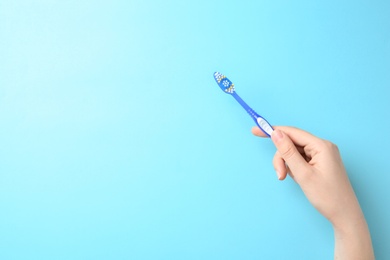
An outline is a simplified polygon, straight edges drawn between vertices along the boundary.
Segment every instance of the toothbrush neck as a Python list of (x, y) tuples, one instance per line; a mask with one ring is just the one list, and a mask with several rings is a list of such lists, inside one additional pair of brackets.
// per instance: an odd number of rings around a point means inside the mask
[(232, 95), (238, 102), (248, 113), (251, 116), (255, 118), (258, 118), (259, 116), (256, 112), (245, 103), (236, 92), (233, 92)]

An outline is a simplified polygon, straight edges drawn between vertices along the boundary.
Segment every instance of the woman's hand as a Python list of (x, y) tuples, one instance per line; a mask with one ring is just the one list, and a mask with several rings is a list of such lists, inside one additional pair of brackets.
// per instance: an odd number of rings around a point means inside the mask
[[(273, 164), (279, 180), (285, 179), (288, 174), (298, 183), (306, 196), (313, 206), (325, 217), (332, 223), (335, 233), (336, 242), (335, 249), (335, 259), (374, 259), (373, 251), (369, 231), (365, 219), (346, 172), (337, 146), (330, 142), (316, 137), (309, 133), (299, 129), (291, 127), (281, 127), (275, 127), (271, 137), (277, 149), (273, 160)], [(252, 132), (255, 136), (265, 137), (264, 133), (257, 127), (253, 127)]]

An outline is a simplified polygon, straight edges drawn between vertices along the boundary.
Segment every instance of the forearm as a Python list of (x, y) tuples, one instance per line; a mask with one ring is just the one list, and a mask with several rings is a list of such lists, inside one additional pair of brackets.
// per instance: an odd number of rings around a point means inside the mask
[(363, 213), (361, 213), (353, 219), (348, 223), (346, 223), (342, 226), (334, 225), (335, 243), (335, 250), (334, 259), (341, 260), (347, 260), (351, 259), (356, 260), (371, 260), (375, 259), (372, 244), (368, 227), (363, 215)]

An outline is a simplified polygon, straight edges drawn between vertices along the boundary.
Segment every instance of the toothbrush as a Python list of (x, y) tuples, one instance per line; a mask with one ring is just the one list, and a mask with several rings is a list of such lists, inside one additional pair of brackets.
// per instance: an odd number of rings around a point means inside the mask
[(268, 122), (266, 119), (259, 115), (242, 100), (236, 92), (234, 86), (234, 85), (227, 77), (222, 74), (218, 72), (214, 72), (214, 78), (219, 86), (224, 92), (233, 96), (238, 102), (247, 112), (255, 122), (262, 131), (269, 137), (270, 137), (274, 129), (272, 127)]

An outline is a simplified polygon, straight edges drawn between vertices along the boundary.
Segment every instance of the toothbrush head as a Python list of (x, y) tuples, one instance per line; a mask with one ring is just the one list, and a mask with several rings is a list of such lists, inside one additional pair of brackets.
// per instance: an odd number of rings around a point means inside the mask
[(234, 88), (234, 84), (225, 76), (222, 74), (218, 72), (215, 72), (214, 74), (214, 78), (219, 86), (225, 93), (229, 94), (233, 94), (235, 90)]

